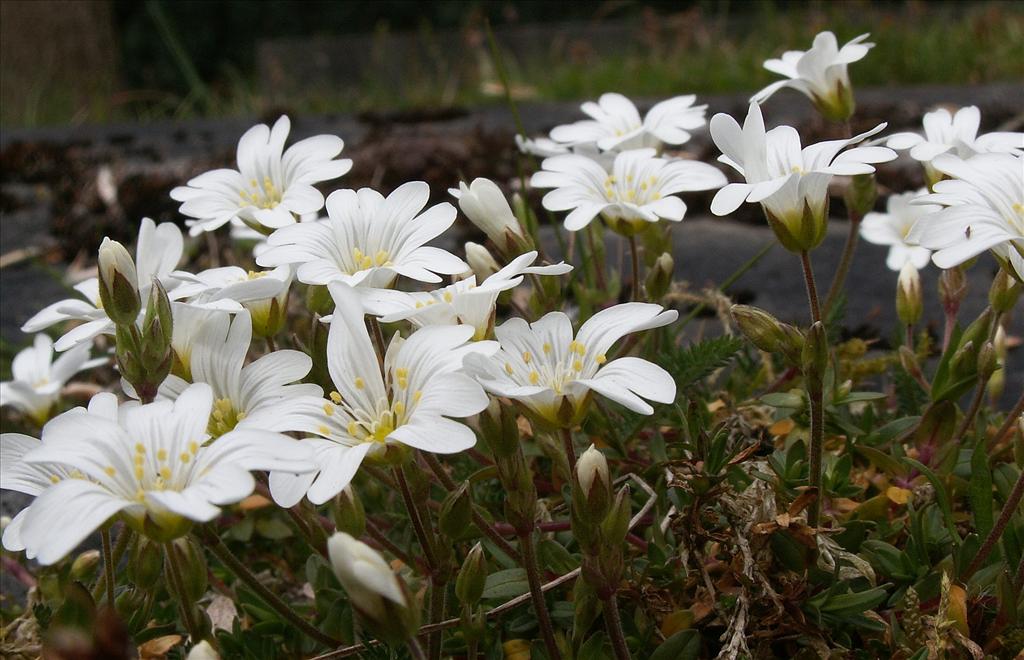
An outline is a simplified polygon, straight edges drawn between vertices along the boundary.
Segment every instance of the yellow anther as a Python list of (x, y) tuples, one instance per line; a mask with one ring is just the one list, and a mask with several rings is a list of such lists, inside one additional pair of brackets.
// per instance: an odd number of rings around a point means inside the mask
[(334, 411), (334, 407), (329, 403), (325, 403), (323, 406), (323, 410), (326, 415), (329, 416), (333, 415)]
[(401, 376), (398, 380), (398, 385), (400, 389), (404, 389), (408, 387), (408, 382), (407, 378)]
[(347, 426), (347, 431), (349, 435), (354, 437), (357, 433), (358, 427), (357, 423), (354, 421), (350, 421)]
[(547, 342), (543, 344), (543, 351), (546, 355), (547, 354), (551, 352), (552, 348), (551, 344)]
[(170, 468), (166, 466), (160, 468), (159, 473), (160, 477), (165, 481), (170, 480), (172, 474)]
[(157, 459), (162, 462), (167, 460), (167, 451), (164, 449), (160, 449), (157, 453)]
[(532, 356), (530, 352), (529, 351), (525, 351), (522, 355), (522, 360), (523, 358), (524, 363), (528, 364), (532, 361)]
[(602, 353), (595, 358), (595, 362), (600, 365), (600, 364), (604, 364), (607, 360), (607, 359), (606, 355)]
[(342, 397), (339, 392), (335, 391), (331, 391), (329, 395), (330, 399), (336, 404), (340, 404), (342, 400)]
[(415, 307), (418, 309), (422, 308), (424, 307), (424, 303), (422, 301), (418, 301), (415, 303)]
[(241, 411), (237, 413), (236, 418), (236, 423), (241, 421), (246, 418), (247, 414), (245, 411)]
[(453, 299), (452, 293), (447, 291), (443, 293), (443, 298), (446, 303), (451, 303)]
[(388, 263), (390, 259), (389, 253), (383, 250), (379, 250), (375, 256), (375, 262), (377, 266), (382, 266)]
[(136, 500), (140, 502), (144, 502), (145, 500), (145, 491), (141, 488), (139, 488), (136, 493), (135, 496)]
[(394, 405), (394, 412), (396, 416), (400, 416), (404, 414), (405, 410), (405, 406), (403, 402), (397, 401)]
[(50, 475), (49, 479), (50, 479), (51, 483), (56, 484), (60, 482), (60, 478), (56, 475)]
[(418, 403), (422, 397), (422, 390), (418, 390), (413, 393), (413, 401), (414, 403)]
[(514, 374), (513, 373), (513, 368), (511, 364), (512, 363), (506, 362), (505, 365), (505, 371), (510, 375)]
[(326, 436), (330, 435), (330, 429), (326, 426), (321, 424), (318, 428), (318, 432), (322, 435)]
[(135, 451), (140, 454), (144, 454), (145, 452), (145, 446), (141, 443), (137, 443), (135, 446)]
[(408, 368), (400, 367), (395, 370), (395, 375), (399, 378), (407, 378), (408, 374)]
[(530, 383), (534, 385), (538, 384), (539, 380), (539, 374), (536, 370), (532, 370), (529, 374), (529, 379)]
[(141, 466), (137, 466), (134, 470), (134, 473), (136, 480), (142, 480), (144, 477), (144, 470)]
[(190, 451), (193, 455), (197, 453), (198, 451), (199, 446), (197, 442), (193, 441), (191, 442), (190, 442), (188, 446)]
[(190, 454), (186, 452), (182, 452), (179, 456), (180, 461), (184, 463), (188, 463), (191, 459), (191, 458)]
[(581, 371), (583, 367), (583, 366), (582, 362), (578, 359), (574, 361), (573, 365), (573, 369), (576, 371)]
[(356, 377), (354, 383), (355, 387), (360, 390), (364, 389), (365, 385), (365, 381), (360, 377)]

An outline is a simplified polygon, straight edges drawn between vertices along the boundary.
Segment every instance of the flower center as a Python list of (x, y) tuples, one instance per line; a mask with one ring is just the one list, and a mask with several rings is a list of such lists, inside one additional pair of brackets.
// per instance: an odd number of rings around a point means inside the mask
[(634, 176), (630, 174), (621, 179), (615, 175), (609, 175), (604, 182), (604, 194), (608, 202), (634, 204), (640, 206), (659, 200), (662, 196), (657, 187), (658, 177), (654, 175), (643, 178), (638, 182)]
[(276, 207), (282, 200), (282, 191), (277, 188), (269, 176), (265, 176), (261, 185), (255, 178), (251, 179), (249, 189), (244, 189), (240, 191), (240, 207), (254, 206), (261, 209), (271, 209)]
[(218, 437), (234, 429), (238, 423), (244, 419), (247, 414), (243, 411), (236, 411), (231, 400), (226, 398), (215, 400), (208, 424), (207, 431), (214, 438)]
[(583, 371), (591, 366), (595, 368), (608, 361), (604, 354), (594, 355), (591, 351), (589, 357), (587, 348), (579, 341), (574, 340), (569, 343), (568, 348), (562, 356), (555, 356), (552, 345), (548, 342), (542, 345), (543, 356), (538, 360), (531, 352), (526, 351), (521, 354), (521, 363), (517, 365), (510, 361), (505, 364), (506, 373), (520, 381), (537, 386), (545, 386), (562, 395), (567, 384), (581, 377)]
[[(136, 489), (135, 499), (141, 502), (145, 502), (145, 492), (150, 491), (179, 490), (188, 482), (193, 461), (201, 445), (196, 440), (188, 443), (187, 447), (176, 456), (169, 455), (168, 450), (161, 448), (154, 453), (141, 442), (135, 444), (133, 456), (133, 472)], [(118, 474), (114, 467), (110, 466), (106, 470), (107, 475), (113, 478)]]
[(364, 253), (360, 248), (356, 247), (352, 251), (353, 266), (348, 273), (353, 274), (357, 272), (370, 269), (376, 267), (381, 267), (391, 265), (392, 263), (390, 254), (384, 250), (378, 250), (375, 254)]

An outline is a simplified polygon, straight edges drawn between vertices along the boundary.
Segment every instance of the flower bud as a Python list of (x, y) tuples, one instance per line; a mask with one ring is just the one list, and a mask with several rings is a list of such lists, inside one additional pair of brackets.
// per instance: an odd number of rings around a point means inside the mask
[(461, 604), (465, 607), (474, 607), (480, 600), (484, 590), (487, 574), (486, 560), (482, 545), (478, 542), (468, 553), (456, 578), (455, 593)]
[(977, 359), (977, 372), (979, 380), (983, 382), (987, 381), (993, 374), (999, 366), (997, 353), (993, 343), (986, 341), (981, 347), (978, 352)]
[(762, 203), (767, 221), (783, 247), (792, 252), (799, 254), (814, 249), (823, 241), (826, 234), (829, 204), (827, 194), (823, 200), (815, 200), (803, 199), (799, 206), (781, 207), (775, 204)]
[(851, 85), (849, 81), (848, 74), (844, 71), (841, 75), (837, 76), (827, 93), (816, 93), (812, 91), (811, 96), (813, 104), (820, 114), (827, 120), (840, 123), (846, 121), (853, 115), (856, 106)]
[(1001, 268), (996, 275), (989, 291), (989, 302), (994, 311), (998, 313), (1005, 313), (1010, 311), (1016, 303), (1024, 286), (1008, 274), (1005, 270)]
[(611, 505), (612, 495), (612, 483), (606, 457), (592, 445), (580, 456), (576, 464), (576, 479), (578, 488), (574, 490), (574, 505), (581, 508), (580, 515), (585, 516), (590, 523), (596, 525), (601, 523), (605, 518)]
[(217, 652), (207, 641), (203, 640), (191, 648), (185, 659), (186, 660), (220, 660), (221, 656)]
[(492, 397), (487, 408), (479, 415), (481, 433), (485, 442), (489, 447), (496, 458), (513, 455), (519, 448), (520, 442), (518, 424), (515, 410), (509, 405), (504, 405)]
[(500, 189), (493, 181), (485, 178), (476, 178), (467, 186), (464, 182), (460, 182), (458, 191), (453, 189), (448, 191), (458, 199), (459, 207), (472, 223), (486, 234), (499, 250), (505, 251), (527, 239), (525, 233)]
[(307, 288), (306, 295), (306, 306), (312, 312), (321, 316), (327, 316), (333, 313), (335, 306), (334, 301), (326, 285), (311, 285)]
[(354, 537), (362, 536), (366, 528), (366, 520), (365, 511), (360, 499), (350, 484), (332, 498), (330, 508), (337, 530), (344, 532)]
[[(190, 602), (196, 602), (201, 599), (206, 592), (208, 584), (207, 564), (203, 552), (192, 539), (185, 537), (177, 539), (165, 546), (168, 552), (174, 552), (181, 571), (181, 576), (186, 598)], [(166, 584), (174, 584), (168, 574), (165, 576)], [(170, 570), (170, 559), (167, 563), (167, 570)]]
[(967, 289), (967, 281), (963, 269), (958, 266), (942, 271), (939, 280), (939, 287), (940, 299), (946, 314), (955, 317), (959, 310), (960, 305), (966, 295)]
[(917, 269), (909, 260), (902, 268), (898, 277), (896, 297), (896, 308), (899, 319), (906, 326), (913, 326), (920, 321), (923, 311), (923, 304), (920, 277)]
[(469, 482), (465, 481), (447, 495), (443, 502), (439, 515), (439, 530), (450, 539), (458, 539), (463, 537), (472, 524), (473, 505), (469, 489)]
[(648, 299), (655, 301), (660, 300), (668, 291), (671, 285), (674, 271), (674, 260), (672, 256), (669, 252), (663, 252), (655, 261), (649, 270), (645, 283)]
[(805, 378), (811, 384), (820, 387), (828, 364), (829, 355), (827, 338), (824, 326), (821, 321), (816, 321), (807, 332), (802, 357), (802, 365)]
[(465, 247), (466, 259), (477, 279), (478, 284), (479, 283), (500, 270), (500, 266), (485, 246), (474, 242), (466, 242)]
[(162, 550), (159, 544), (152, 542), (140, 535), (130, 555), (127, 566), (129, 579), (139, 588), (145, 590), (151, 590), (156, 586), (163, 572), (164, 559)]
[(987, 391), (991, 401), (996, 402), (1002, 395), (1005, 385), (1005, 364), (1007, 352), (1006, 335), (1002, 325), (997, 327), (993, 343), (996, 355), (998, 368), (991, 376), (987, 385)]
[(328, 539), (328, 552), (332, 568), (339, 581), (349, 596), (350, 602), (365, 624), (376, 637), (391, 645), (402, 644), (416, 633), (419, 622), (419, 612), (412, 604), (404, 583), (392, 570), (383, 557), (369, 546), (343, 532), (337, 532)]
[(94, 574), (100, 562), (100, 552), (97, 550), (88, 550), (78, 555), (72, 564), (70, 574), (72, 579), (85, 583), (89, 581)]
[(990, 308), (986, 308), (964, 331), (959, 342), (961, 346), (969, 342), (973, 342), (975, 346), (979, 346), (988, 339), (991, 325), (994, 320), (994, 314)]
[(973, 341), (967, 341), (961, 344), (950, 360), (950, 370), (957, 379), (965, 378), (971, 376), (975, 371), (977, 364), (977, 353)]
[(799, 361), (804, 342), (803, 336), (798, 329), (783, 323), (767, 312), (755, 307), (744, 305), (733, 305), (731, 311), (739, 329), (755, 346), (762, 350), (773, 353), (781, 353), (785, 355), (792, 361)]
[(917, 357), (915, 353), (906, 345), (901, 345), (898, 350), (898, 357), (901, 365), (907, 372), (917, 380), (924, 381), (924, 375)]
[(98, 266), (99, 292), (102, 306), (111, 320), (118, 324), (129, 324), (135, 322), (141, 307), (136, 268), (133, 259), (121, 243), (105, 237), (99, 249)]
[(874, 173), (860, 174), (852, 176), (844, 197), (849, 212), (857, 217), (862, 217), (873, 210), (877, 195), (877, 187)]
[(624, 485), (617, 493), (608, 515), (601, 527), (602, 545), (613, 545), (617, 547), (623, 543), (628, 532), (631, 515), (631, 492), (628, 485)]

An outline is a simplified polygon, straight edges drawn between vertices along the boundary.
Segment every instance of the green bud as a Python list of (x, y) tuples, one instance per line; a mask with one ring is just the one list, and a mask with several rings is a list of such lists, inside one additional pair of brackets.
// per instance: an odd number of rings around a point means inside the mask
[(827, 95), (812, 94), (812, 101), (819, 113), (827, 120), (840, 123), (846, 121), (853, 115), (856, 106), (852, 89), (845, 77), (835, 79), (833, 88)]
[(916, 379), (923, 379), (924, 375), (917, 357), (915, 353), (906, 345), (901, 345), (898, 350), (898, 356), (900, 363), (905, 370)]
[(484, 589), (487, 576), (487, 565), (482, 545), (478, 542), (467, 555), (456, 578), (455, 593), (461, 604), (465, 607), (474, 607), (481, 599)]
[(940, 300), (947, 315), (954, 316), (958, 313), (961, 304), (967, 292), (967, 281), (962, 266), (958, 266), (942, 271), (939, 280), (939, 288)]
[(579, 515), (584, 518), (592, 525), (599, 525), (607, 515), (612, 503), (612, 483), (606, 457), (592, 445), (580, 456), (576, 464), (576, 486), (573, 490), (573, 506), (579, 509)]
[(308, 309), (313, 313), (322, 316), (326, 316), (333, 313), (335, 306), (334, 301), (326, 285), (311, 285), (307, 288), (306, 297), (306, 304)]
[(465, 481), (447, 495), (443, 502), (439, 515), (439, 527), (441, 532), (450, 539), (458, 539), (463, 537), (472, 524), (473, 505), (469, 487), (469, 482)]
[(249, 310), (251, 317), (253, 334), (262, 338), (275, 337), (283, 328), (287, 319), (288, 290), (286, 289), (283, 295), (255, 302), (249, 302), (242, 304)]
[(809, 201), (805, 200), (800, 208), (788, 209), (785, 215), (777, 215), (767, 205), (762, 204), (768, 223), (783, 247), (790, 251), (798, 254), (810, 251), (817, 247), (824, 239), (827, 229), (827, 224), (829, 203), (827, 195), (821, 207), (813, 207)]
[(739, 329), (752, 343), (760, 349), (771, 353), (781, 353), (792, 361), (799, 362), (805, 341), (799, 330), (792, 326), (783, 323), (767, 312), (755, 307), (744, 305), (733, 305), (731, 311), (734, 319)]
[(629, 523), (632, 515), (631, 492), (628, 485), (624, 485), (617, 493), (608, 515), (601, 527), (601, 534), (603, 541), (602, 546), (611, 545), (619, 546), (624, 541), (629, 529)]
[[(180, 570), (186, 598), (190, 602), (195, 602), (202, 598), (207, 591), (208, 583), (207, 564), (203, 551), (191, 538), (183, 537), (177, 539), (165, 546), (166, 551), (175, 553)], [(170, 575), (165, 575), (166, 584), (173, 584)], [(169, 560), (166, 569), (170, 571)]]
[(100, 561), (100, 552), (97, 550), (89, 550), (79, 554), (72, 564), (70, 572), (71, 579), (85, 583), (89, 581), (95, 573)]
[(874, 173), (862, 174), (852, 176), (844, 198), (846, 205), (850, 212), (858, 217), (862, 217), (873, 209), (877, 196), (877, 187)]
[(133, 259), (121, 243), (104, 238), (99, 249), (98, 265), (99, 292), (102, 306), (109, 317), (117, 325), (134, 324), (141, 308), (136, 269)]
[(360, 499), (350, 484), (331, 499), (330, 510), (337, 529), (357, 538), (364, 534), (366, 527), (366, 518), (365, 511)]
[(896, 304), (897, 313), (901, 322), (907, 326), (913, 326), (920, 321), (923, 311), (923, 305), (920, 278), (917, 268), (908, 261), (901, 270), (897, 281)]
[(818, 320), (811, 327), (807, 333), (802, 356), (802, 366), (805, 377), (811, 386), (816, 383), (819, 388), (828, 365), (829, 356), (828, 343), (824, 325)]
[(976, 346), (980, 346), (983, 342), (988, 340), (992, 324), (994, 320), (994, 315), (991, 308), (986, 308), (965, 330), (962, 335), (960, 341), (961, 347), (971, 341)]
[(977, 353), (973, 341), (967, 341), (966, 343), (962, 343), (951, 359), (950, 364), (951, 372), (959, 379), (968, 377), (974, 373), (977, 365)]
[(977, 368), (978, 378), (982, 381), (987, 381), (993, 374), (999, 366), (997, 352), (992, 342), (986, 341), (981, 347), (978, 352), (977, 359)]
[(656, 260), (649, 270), (645, 283), (648, 298), (653, 301), (660, 300), (668, 291), (671, 285), (674, 271), (674, 260), (672, 256), (669, 252), (663, 252)]
[(479, 416), (481, 430), (484, 440), (491, 450), (495, 457), (506, 456), (516, 453), (520, 448), (520, 441), (518, 425), (515, 410), (510, 405), (501, 403), (497, 398), (491, 398), (487, 408)]
[(1010, 276), (1002, 267), (996, 274), (989, 292), (989, 298), (990, 304), (993, 310), (998, 313), (1007, 313), (1013, 308), (1019, 297), (1024, 286), (1019, 282)]
[(128, 562), (128, 577), (135, 585), (144, 590), (151, 590), (156, 586), (162, 575), (164, 561), (163, 552), (159, 544), (150, 541), (144, 537), (140, 536), (134, 546)]

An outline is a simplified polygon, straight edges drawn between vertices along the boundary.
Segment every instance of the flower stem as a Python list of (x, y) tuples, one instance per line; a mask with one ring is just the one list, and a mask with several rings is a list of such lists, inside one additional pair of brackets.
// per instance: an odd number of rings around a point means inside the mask
[[(445, 619), (446, 593), (446, 582), (439, 579), (431, 579), (429, 616), (430, 623), (437, 623)], [(428, 639), (428, 660), (439, 660), (441, 655), (443, 629), (438, 629), (430, 632)]]
[(550, 660), (561, 660), (561, 655), (555, 640), (553, 628), (542, 588), (542, 582), (536, 554), (532, 531), (520, 534), (519, 539), (523, 555), (523, 564), (527, 574), (530, 591), (539, 626), (547, 651)]
[(597, 242), (595, 234), (596, 228), (592, 222), (591, 225), (587, 227), (583, 230), (586, 234), (597, 285), (600, 291), (607, 291), (607, 287), (605, 279), (605, 257), (604, 250), (598, 248)]
[[(521, 555), (511, 544), (507, 542), (498, 530), (480, 514), (478, 510), (474, 507), (472, 511), (472, 519), (477, 528), (503, 552), (516, 562), (521, 563)], [(439, 460), (432, 454), (425, 452), (420, 452), (423, 459), (438, 478), (444, 488), (449, 492), (455, 490), (456, 485), (445, 471)]]
[(812, 322), (817, 322), (822, 320), (815, 280), (809, 252), (804, 250), (801, 254), (801, 260), (807, 293), (811, 314)]
[(398, 485), (416, 536), (423, 550), (428, 570), (432, 574), (436, 571), (438, 564), (431, 537), (421, 518), (417, 504), (404, 473), (403, 468), (395, 467), (392, 472)]
[(1006, 418), (993, 438), (993, 445), (989, 447), (990, 450), (1004, 437), (1008, 434), (1017, 420), (1024, 412), (1024, 394), (1022, 394), (1011, 411)]
[[(116, 567), (127, 549), (132, 538), (132, 530), (124, 525), (115, 543), (111, 555), (111, 566)], [(110, 572), (106, 567), (106, 560), (105, 565), (91, 590), (94, 600), (98, 600), (106, 581), (105, 576)]]
[(824, 311), (828, 314), (842, 290), (852, 262), (852, 258), (858, 244), (860, 223), (862, 218), (860, 214), (851, 211), (849, 219), (849, 230), (842, 254), (824, 303)]
[(114, 607), (114, 591), (115, 587), (114, 580), (114, 567), (113, 554), (111, 546), (110, 528), (105, 528), (100, 532), (101, 538), (102, 552), (104, 567), (104, 580), (108, 606)]
[(170, 575), (173, 589), (178, 600), (183, 619), (192, 642), (197, 643), (201, 639), (199, 633), (200, 629), (198, 623), (195, 619), (193, 609), (193, 604), (188, 601), (178, 556), (173, 547), (173, 542), (164, 543), (164, 552)]
[(621, 619), (617, 603), (617, 597), (614, 591), (604, 601), (604, 617), (607, 630), (612, 643), (615, 654), (616, 660), (630, 660), (631, 656), (625, 640)]
[(327, 647), (334, 648), (340, 646), (341, 642), (322, 632), (300, 615), (271, 590), (260, 582), (249, 570), (230, 550), (217, 535), (201, 528), (198, 532), (200, 538), (224, 566), (256, 593), (261, 600), (289, 623), (299, 629), (302, 633)]
[[(984, 378), (979, 378), (973, 395), (967, 411), (961, 424), (957, 429), (953, 439), (953, 444), (958, 445), (973, 424), (982, 404), (988, 383), (992, 374), (988, 373)], [(987, 338), (987, 342), (992, 342), (1001, 321), (1001, 315), (998, 314), (993, 318)]]
[(631, 287), (631, 295), (630, 299), (638, 302), (641, 291), (640, 274), (639, 257), (638, 248), (635, 235), (631, 234), (629, 240), (631, 255), (632, 278)]
[(426, 657), (421, 646), (415, 637), (410, 637), (407, 643), (407, 647), (411, 658), (414, 660), (426, 660)]
[(563, 444), (569, 467), (569, 472), (568, 477), (571, 482), (577, 460), (571, 428), (564, 427), (561, 429)]

